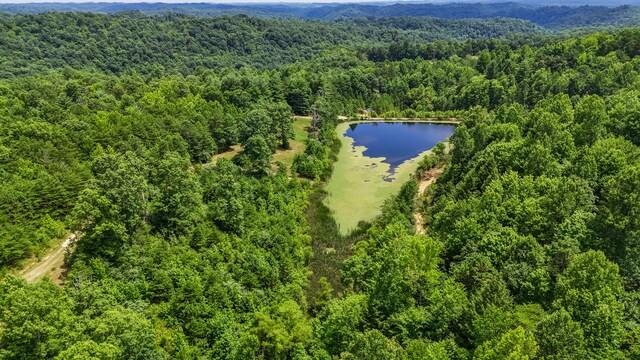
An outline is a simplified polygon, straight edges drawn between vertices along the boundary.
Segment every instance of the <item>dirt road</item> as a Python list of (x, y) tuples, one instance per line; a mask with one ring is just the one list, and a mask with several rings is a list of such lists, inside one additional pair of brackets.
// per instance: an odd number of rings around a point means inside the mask
[(20, 276), (24, 278), (27, 282), (32, 282), (47, 276), (55, 283), (61, 285), (62, 281), (61, 276), (64, 271), (64, 255), (66, 250), (75, 243), (77, 238), (75, 234), (71, 234), (58, 248), (47, 254), (39, 261), (28, 265), (27, 267), (20, 272)]
[[(443, 171), (443, 167), (439, 167), (430, 170), (426, 172), (421, 180), (419, 181), (418, 198), (421, 198), (428, 186), (435, 182), (437, 178), (441, 175)], [(419, 210), (414, 213), (414, 217), (416, 228), (416, 234), (424, 234), (425, 230), (424, 225), (422, 213)]]

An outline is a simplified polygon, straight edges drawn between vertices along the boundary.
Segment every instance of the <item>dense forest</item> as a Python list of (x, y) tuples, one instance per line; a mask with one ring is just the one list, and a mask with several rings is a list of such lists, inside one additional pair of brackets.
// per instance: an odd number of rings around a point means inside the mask
[[(445, 19), (469, 19), (508, 18), (526, 20), (549, 29), (564, 29), (582, 27), (636, 26), (640, 24), (640, 4), (636, 1), (594, 1), (592, 5), (572, 6), (562, 5), (561, 1), (542, 1), (536, 2), (494, 2), (418, 3), (347, 4), (341, 3), (303, 3), (241, 4), (187, 3), (178, 4), (164, 3), (62, 3), (0, 4), (0, 12), (16, 13), (73, 12), (115, 13), (129, 11), (137, 11), (149, 15), (173, 13), (202, 16), (216, 16), (244, 14), (263, 17), (296, 18), (328, 20), (363, 18), (407, 17), (431, 17)], [(632, 2), (635, 6), (627, 5)]]
[(338, 46), (382, 45), (405, 40), (413, 42), (441, 39), (496, 38), (518, 33), (541, 34), (544, 30), (528, 22), (514, 19), (484, 20), (475, 19), (455, 20), (428, 18), (386, 18), (367, 20), (324, 22), (293, 19), (261, 19), (243, 15), (206, 18), (173, 14), (158, 16), (144, 16), (138, 13), (107, 15), (79, 13), (47, 13), (38, 15), (23, 15), (0, 18), (0, 55), (4, 60), (0, 66), (0, 77), (8, 77), (31, 72), (68, 66), (75, 69), (93, 68), (110, 73), (119, 73), (129, 69), (135, 69), (143, 73), (181, 72), (184, 76), (197, 68), (244, 67), (272, 68), (301, 60), (309, 59), (326, 49)]
[[(179, 15), (153, 16), (51, 13), (0, 18), (0, 265), (0, 358), (13, 359), (561, 359), (638, 359), (640, 348), (640, 29), (626, 29), (575, 36), (551, 36), (529, 23), (512, 20), (448, 20), (405, 18), (327, 22), (261, 19), (244, 16), (201, 18)], [(443, 164), (444, 173), (422, 198), (414, 180), (383, 205), (382, 215), (343, 238), (321, 202), (323, 181), (331, 176), (331, 165), (338, 147), (334, 129), (341, 115), (352, 115), (365, 108), (382, 117), (458, 116), (464, 119), (451, 138), (451, 152), (439, 151), (423, 161), (423, 168)], [(61, 285), (47, 280), (26, 283), (16, 272), (29, 258), (40, 256), (73, 231), (79, 235)], [(288, 147), (293, 135), (293, 114), (308, 115), (314, 108), (320, 120), (309, 125), (305, 149), (289, 165), (274, 162), (274, 153)], [(415, 234), (414, 214), (418, 210), (427, 221), (426, 234)], [(242, 150), (231, 159), (212, 157), (239, 144)]]

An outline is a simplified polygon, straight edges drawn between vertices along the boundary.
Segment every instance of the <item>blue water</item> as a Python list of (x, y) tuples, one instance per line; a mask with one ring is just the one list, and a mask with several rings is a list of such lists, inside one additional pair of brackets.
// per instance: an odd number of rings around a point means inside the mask
[(456, 126), (452, 124), (444, 124), (405, 122), (370, 122), (351, 124), (344, 135), (353, 138), (355, 146), (365, 146), (364, 155), (370, 157), (385, 157), (384, 162), (389, 164), (392, 175), (398, 166), (407, 160), (411, 159), (423, 152), (432, 148), (439, 142), (445, 141), (445, 139), (452, 135)]

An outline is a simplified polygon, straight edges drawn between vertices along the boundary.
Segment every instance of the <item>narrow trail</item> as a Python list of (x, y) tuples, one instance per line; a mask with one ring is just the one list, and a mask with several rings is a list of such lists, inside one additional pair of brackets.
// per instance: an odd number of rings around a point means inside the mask
[[(439, 167), (431, 169), (425, 172), (419, 182), (418, 194), (418, 198), (422, 197), (427, 188), (436, 181), (443, 171), (443, 167)], [(424, 234), (425, 232), (423, 217), (421, 211), (416, 211), (414, 214), (415, 225), (417, 234)]]
[(40, 261), (29, 264), (20, 272), (20, 276), (28, 282), (33, 282), (46, 276), (48, 276), (51, 280), (53, 282), (61, 286), (63, 282), (62, 277), (66, 270), (64, 263), (64, 253), (74, 245), (78, 237), (74, 234), (70, 234), (60, 246), (42, 257)]

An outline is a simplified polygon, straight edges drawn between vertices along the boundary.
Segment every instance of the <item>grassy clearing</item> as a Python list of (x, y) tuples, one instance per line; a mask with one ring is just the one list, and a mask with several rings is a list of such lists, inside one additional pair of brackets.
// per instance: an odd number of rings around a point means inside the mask
[(304, 143), (308, 136), (308, 131), (309, 133), (311, 123), (310, 119), (304, 118), (294, 118), (293, 126), (294, 130), (294, 140)]
[[(273, 171), (277, 170), (276, 162), (282, 162), (290, 168), (293, 162), (295, 155), (304, 151), (306, 146), (305, 142), (307, 138), (310, 124), (310, 119), (306, 118), (296, 117), (293, 122), (294, 138), (289, 141), (290, 148), (285, 150), (283, 149), (277, 149), (273, 159)], [(236, 144), (226, 151), (215, 155), (211, 158), (213, 163), (222, 158), (231, 159), (244, 150), (240, 144)]]
[(366, 147), (353, 145), (353, 139), (344, 135), (349, 124), (343, 123), (338, 125), (336, 129), (342, 144), (341, 149), (334, 167), (333, 175), (325, 188), (328, 194), (324, 204), (332, 211), (340, 232), (343, 236), (355, 229), (360, 221), (369, 221), (375, 218), (380, 212), (380, 208), (384, 201), (392, 195), (398, 192), (401, 187), (417, 169), (419, 161), (431, 151), (425, 151), (414, 158), (406, 161), (397, 168), (391, 182), (383, 180), (388, 174), (391, 165), (382, 162), (385, 158), (372, 158), (362, 155)]
[(274, 163), (281, 162), (285, 164), (290, 168), (293, 162), (295, 155), (304, 151), (306, 146), (305, 142), (307, 138), (310, 124), (310, 120), (303, 118), (295, 118), (293, 123), (294, 133), (294, 138), (289, 142), (290, 148), (286, 150), (282, 149), (277, 149), (274, 158)]
[(241, 145), (237, 144), (238, 145), (232, 145), (230, 149), (224, 152), (216, 154), (212, 156), (212, 162), (216, 162), (218, 160), (223, 158), (227, 159), (231, 159), (241, 152), (243, 149)]

